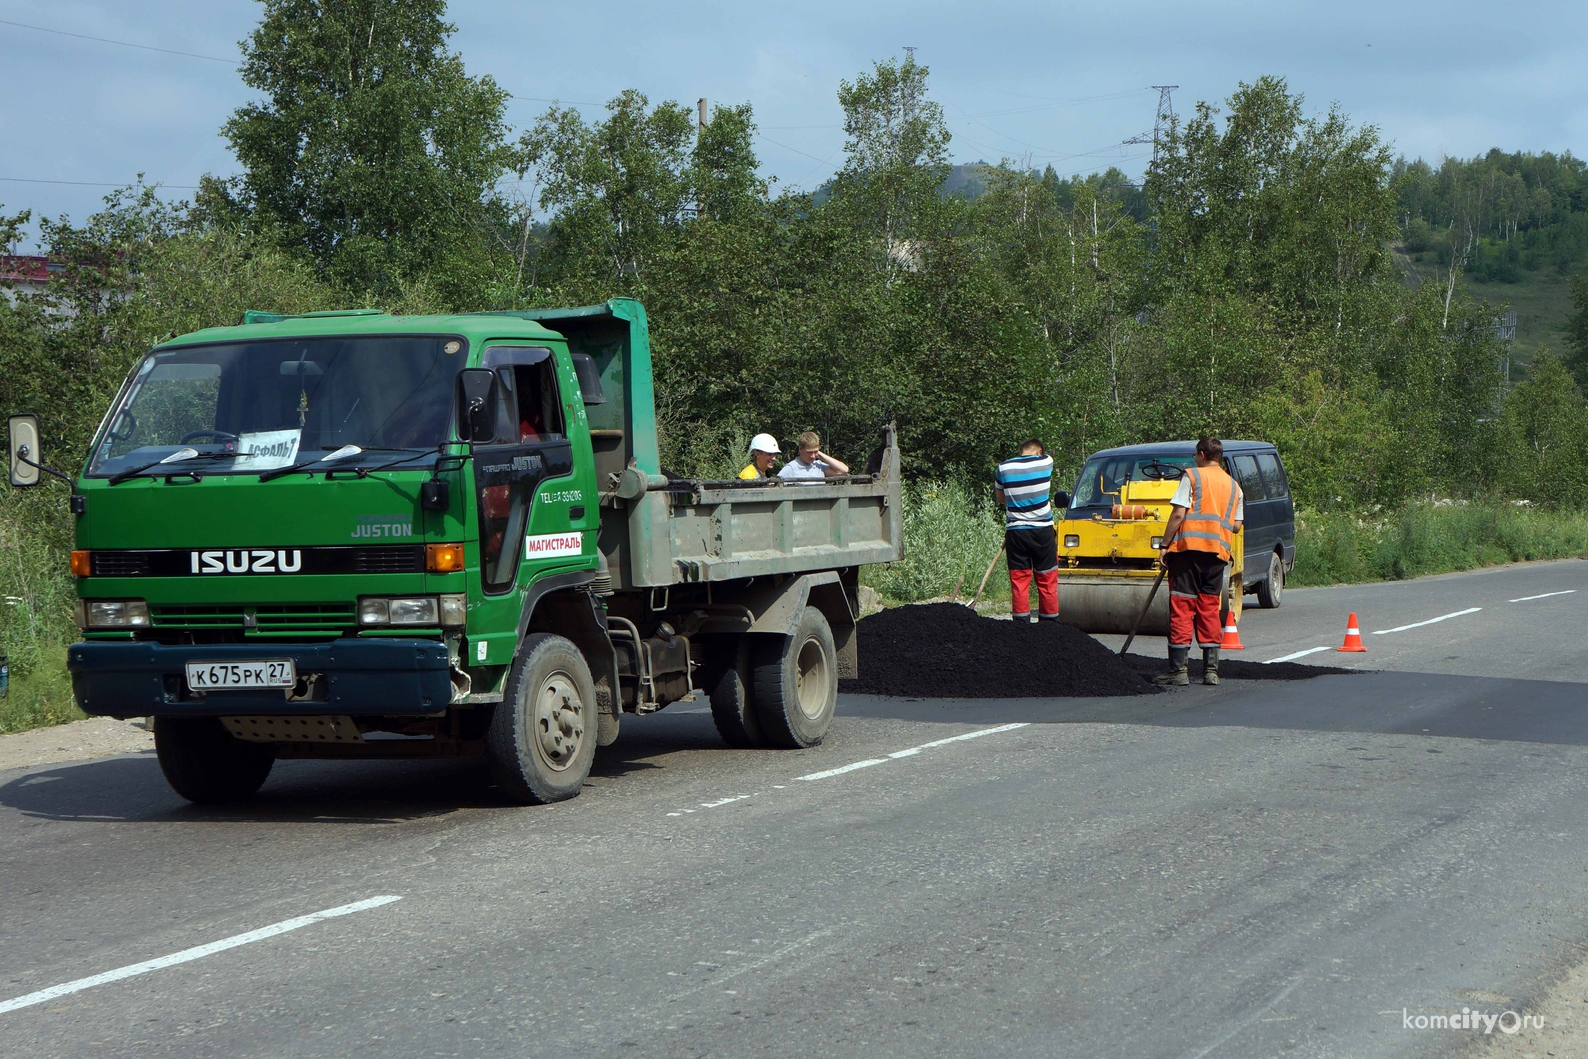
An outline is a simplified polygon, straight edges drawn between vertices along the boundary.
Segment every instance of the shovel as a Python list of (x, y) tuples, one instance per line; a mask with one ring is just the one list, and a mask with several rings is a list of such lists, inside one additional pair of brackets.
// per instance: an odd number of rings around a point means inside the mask
[(1136, 636), (1138, 630), (1156, 595), (1167, 573), (1167, 567), (1162, 565), (1151, 590), (1130, 632), (1118, 655), (1123, 659)]
[(999, 558), (1003, 555), (1004, 545), (1002, 543), (990, 562), (982, 579), (975, 595), (970, 605), (973, 611), (984, 590), (988, 580)]

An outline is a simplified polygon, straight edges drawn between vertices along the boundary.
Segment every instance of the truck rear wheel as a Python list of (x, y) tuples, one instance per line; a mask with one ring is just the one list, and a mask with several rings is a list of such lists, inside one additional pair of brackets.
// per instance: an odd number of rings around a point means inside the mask
[(837, 658), (832, 631), (824, 615), (814, 607), (806, 607), (793, 637), (768, 637), (757, 649), (753, 674), (754, 705), (768, 744), (792, 749), (817, 745), (825, 737), (837, 705)]
[(159, 764), (170, 786), (184, 799), (201, 805), (243, 800), (256, 793), (270, 773), (275, 756), (268, 746), (235, 739), (216, 718), (182, 718), (156, 717), (153, 730)]
[(732, 660), (717, 677), (710, 690), (710, 704), (714, 723), (724, 741), (733, 748), (753, 748), (767, 745), (753, 702), (748, 654), (749, 642), (746, 636), (738, 635), (720, 642), (718, 650), (725, 654), (731, 654)]
[(487, 735), (487, 754), (494, 782), (511, 798), (525, 804), (554, 802), (578, 795), (591, 768), (597, 740), (597, 707), (592, 678), (583, 656), (572, 642), (560, 636), (538, 633), (526, 637), (508, 677), (503, 701), (496, 706)]

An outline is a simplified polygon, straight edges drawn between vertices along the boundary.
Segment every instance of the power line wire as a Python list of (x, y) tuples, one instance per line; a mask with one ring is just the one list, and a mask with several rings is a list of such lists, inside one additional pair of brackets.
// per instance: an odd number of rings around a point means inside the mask
[(179, 190), (195, 190), (200, 186), (194, 185), (174, 185), (159, 183), (144, 183), (136, 181), (126, 181), (118, 183), (63, 180), (32, 178), (14, 178), (0, 177), (0, 181), (43, 184), (104, 187), (128, 187), (139, 185), (151, 188), (167, 188)]
[(158, 47), (31, 25), (8, 20), (0, 19), (0, 24), (46, 33), (144, 50), (227, 63), (236, 66), (241, 64), (241, 58), (224, 58)]

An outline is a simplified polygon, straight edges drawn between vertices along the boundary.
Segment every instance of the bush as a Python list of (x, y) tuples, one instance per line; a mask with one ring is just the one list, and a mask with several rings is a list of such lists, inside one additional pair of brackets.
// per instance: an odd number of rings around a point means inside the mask
[[(963, 578), (961, 596), (967, 599), (973, 596), (988, 564), (1003, 541), (1003, 513), (989, 501), (978, 501), (964, 484), (945, 482), (925, 482), (905, 486), (903, 508), (904, 557), (900, 561), (866, 567), (861, 578), (890, 602), (905, 603), (950, 596), (957, 581)], [(1007, 600), (1009, 589), (1001, 560), (990, 578), (983, 599)]]
[(1566, 558), (1588, 554), (1588, 513), (1533, 508), (1502, 502), (1463, 503), (1439, 502), (1412, 504), (1392, 514), (1365, 517), (1346, 513), (1299, 512), (1297, 520), (1297, 561), (1288, 583), (1296, 587), (1379, 580), (1397, 580), (1513, 562)]

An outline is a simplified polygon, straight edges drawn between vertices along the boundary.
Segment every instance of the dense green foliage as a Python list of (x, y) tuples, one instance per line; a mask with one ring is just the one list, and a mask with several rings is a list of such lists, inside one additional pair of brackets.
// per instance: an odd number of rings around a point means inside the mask
[[(784, 192), (760, 175), (750, 105), (717, 106), (700, 129), (690, 108), (624, 91), (595, 119), (555, 107), (515, 139), (503, 120), (504, 93), (448, 49), (443, 0), (266, 0), (264, 20), (245, 46), (244, 80), (261, 94), (224, 126), (244, 172), (230, 182), (207, 178), (194, 202), (163, 206), (146, 188), (128, 188), (80, 226), (59, 217), (41, 224), (43, 242), (67, 270), (43, 292), (0, 299), (0, 400), (42, 414), (50, 460), (74, 466), (134, 358), (166, 336), (238, 320), (247, 308), (292, 312), (369, 303), (400, 312), (501, 309), (640, 297), (652, 321), (664, 463), (679, 472), (733, 473), (751, 433), (820, 430), (829, 451), (862, 461), (885, 423), (897, 421), (913, 482), (909, 539), (923, 559), (884, 574), (903, 596), (943, 592), (985, 560), (997, 526), (985, 508), (991, 465), (1032, 433), (1045, 438), (1065, 477), (1104, 445), (1202, 434), (1273, 439), (1284, 453), (1299, 502), (1329, 515), (1438, 497), (1519, 499), (1568, 507), (1588, 502), (1588, 412), (1573, 374), (1588, 359), (1588, 288), (1583, 288), (1568, 358), (1540, 357), (1523, 385), (1507, 387), (1491, 309), (1454, 281), (1509, 246), (1521, 268), (1571, 269), (1584, 212), (1583, 165), (1568, 156), (1499, 156), (1433, 168), (1393, 161), (1378, 131), (1337, 111), (1313, 114), (1281, 78), (1260, 77), (1174, 126), (1140, 188), (1115, 171), (1082, 180), (1008, 164), (966, 167), (950, 192), (949, 137), (923, 65), (885, 61), (841, 84), (846, 162), (818, 197)], [(68, 587), (27, 587), (7, 568), (6, 645), (63, 625)], [(59, 556), (70, 526), (45, 488), (0, 507), (6, 539), (28, 534)], [(1438, 258), (1450, 282), (1405, 284), (1395, 262), (1397, 245)], [(501, 177), (518, 176), (528, 198), (508, 198)], [(14, 234), (26, 215), (0, 219)]]

